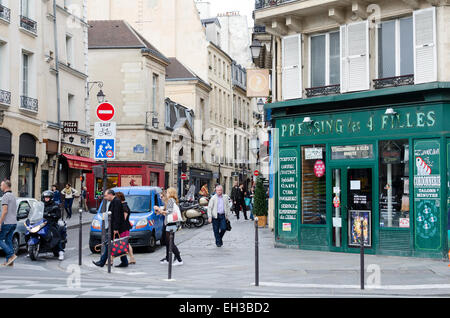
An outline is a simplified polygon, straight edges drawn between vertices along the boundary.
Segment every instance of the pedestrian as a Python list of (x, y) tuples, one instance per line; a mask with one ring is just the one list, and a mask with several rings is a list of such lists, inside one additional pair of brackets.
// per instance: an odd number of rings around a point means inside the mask
[(1, 201), (2, 209), (0, 220), (0, 246), (3, 250), (6, 255), (6, 261), (2, 266), (13, 266), (14, 262), (17, 257), (15, 254), (12, 241), (13, 235), (17, 225), (17, 202), (15, 197), (11, 190), (11, 182), (8, 180), (3, 180), (0, 185), (1, 190), (4, 194)]
[[(244, 184), (240, 183), (238, 187), (233, 187), (234, 194), (233, 192), (232, 192), (234, 207), (234, 211), (238, 220), (240, 219), (240, 216), (239, 216), (241, 208), (242, 208), (245, 220), (248, 220), (247, 216), (245, 200), (245, 195)], [(237, 185), (237, 181), (235, 184)]]
[(254, 220), (254, 216), (252, 212), (253, 211), (254, 195), (254, 191), (255, 189), (253, 185), (246, 195), (246, 199), (245, 197), (246, 204), (249, 208), (250, 214), (250, 219), (253, 220)]
[[(130, 223), (126, 224), (124, 212), (122, 203), (113, 190), (111, 188), (105, 192), (104, 198), (109, 202), (109, 207), (106, 209), (111, 212), (111, 224), (109, 222), (105, 222), (105, 228), (107, 229), (111, 226), (111, 238), (108, 239), (103, 254), (98, 262), (93, 261), (94, 265), (102, 267), (106, 264), (108, 257), (108, 247), (110, 243), (110, 240), (114, 240), (115, 236), (124, 237), (126, 232), (130, 230)], [(121, 258), (121, 263), (115, 267), (128, 267), (128, 259), (126, 255), (122, 255)]]
[(67, 214), (67, 218), (70, 219), (72, 215), (72, 207), (74, 199), (74, 196), (78, 193), (77, 190), (73, 189), (71, 186), (71, 184), (66, 184), (66, 186), (61, 192), (62, 195), (64, 195), (64, 207)]
[(181, 213), (178, 205), (179, 201), (177, 195), (177, 191), (174, 187), (167, 188), (166, 194), (162, 194), (162, 197), (165, 203), (164, 207), (154, 206), (155, 213), (164, 215), (164, 233), (166, 245), (166, 257), (160, 260), (160, 264), (165, 264), (169, 262), (170, 233), (173, 232), (172, 251), (175, 256), (176, 260), (173, 262), (173, 266), (183, 265), (183, 261), (181, 257), (180, 252), (178, 248), (175, 244), (175, 233), (177, 229), (177, 222), (170, 222), (170, 220), (182, 219)]
[[(116, 195), (121, 201), (123, 206), (125, 221), (128, 224), (130, 224), (130, 230), (132, 227), (129, 219), (131, 213), (130, 209), (125, 199), (125, 195), (121, 192), (117, 192)], [(136, 261), (134, 257), (133, 250), (131, 245), (130, 243), (128, 247), (130, 259), (129, 264), (136, 264)], [(126, 236), (130, 236), (130, 235), (129, 231), (125, 231), (124, 237)]]
[(216, 194), (210, 199), (208, 206), (208, 217), (209, 223), (213, 223), (213, 230), (217, 247), (221, 247), (223, 244), (223, 238), (225, 233), (227, 229), (227, 225), (226, 223), (229, 218), (231, 214), (231, 201), (228, 195), (223, 194), (223, 188), (221, 185), (217, 185), (215, 190)]
[(82, 189), (80, 198), (81, 202), (81, 205), (84, 211), (88, 211), (87, 202), (87, 188), (85, 185)]
[(59, 190), (58, 189), (57, 185), (52, 185), (51, 190), (53, 193), (53, 202), (60, 206), (61, 202), (61, 194)]

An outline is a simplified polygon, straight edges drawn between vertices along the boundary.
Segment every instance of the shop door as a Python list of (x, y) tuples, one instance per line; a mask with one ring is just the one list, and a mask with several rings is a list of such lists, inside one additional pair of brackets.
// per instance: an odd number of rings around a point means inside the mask
[(332, 250), (345, 252), (356, 251), (359, 246), (360, 224), (363, 223), (365, 247), (369, 248), (372, 247), (372, 234), (373, 212), (372, 206), (373, 199), (372, 195), (373, 183), (372, 173), (373, 169), (369, 167), (360, 168), (359, 167), (332, 168), (332, 206), (331, 239)]

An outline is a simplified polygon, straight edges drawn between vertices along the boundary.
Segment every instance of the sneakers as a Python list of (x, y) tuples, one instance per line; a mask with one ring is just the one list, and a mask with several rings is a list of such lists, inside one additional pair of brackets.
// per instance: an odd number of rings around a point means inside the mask
[(183, 261), (182, 260), (180, 261), (176, 260), (173, 262), (173, 266), (179, 266), (183, 265)]
[(61, 261), (65, 260), (64, 259), (64, 253), (65, 252), (61, 251), (59, 253), (59, 258), (57, 258)]
[(167, 264), (168, 262), (169, 261), (165, 258), (164, 258), (160, 260), (160, 264)]

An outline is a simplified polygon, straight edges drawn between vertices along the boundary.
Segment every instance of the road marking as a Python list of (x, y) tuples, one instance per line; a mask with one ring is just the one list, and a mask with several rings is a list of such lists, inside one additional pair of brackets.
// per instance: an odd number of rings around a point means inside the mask
[(172, 295), (168, 295), (167, 298), (212, 298), (212, 296), (210, 295), (201, 295), (183, 294), (170, 294)]
[(175, 291), (170, 292), (168, 291), (149, 290), (148, 290), (136, 290), (131, 293), (136, 294), (148, 294), (165, 295), (169, 295), (175, 293)]
[(80, 295), (81, 296), (92, 296), (97, 297), (95, 296), (114, 297), (121, 297), (126, 295), (128, 293), (120, 292), (116, 292), (98, 291), (90, 291)]
[[(360, 289), (360, 285), (349, 285), (327, 284), (303, 284), (287, 283), (265, 282), (260, 282), (259, 286), (276, 287), (280, 287), (303, 288), (314, 288), (337, 289)], [(365, 289), (374, 289), (397, 290), (406, 290), (429, 289), (450, 289), (450, 284), (421, 284), (419, 285), (365, 285)]]
[(44, 292), (46, 290), (42, 290), (24, 289), (19, 289), (11, 288), (13, 289), (1, 290), (0, 293), (5, 294), (36, 294)]
[(38, 294), (28, 297), (29, 298), (75, 298), (79, 296), (77, 293), (77, 295), (61, 294)]

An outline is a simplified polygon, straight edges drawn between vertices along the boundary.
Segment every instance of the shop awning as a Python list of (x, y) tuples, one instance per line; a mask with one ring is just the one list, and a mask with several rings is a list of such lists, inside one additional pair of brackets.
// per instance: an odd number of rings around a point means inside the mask
[(62, 154), (67, 160), (69, 168), (75, 169), (88, 171), (92, 171), (92, 165), (96, 163), (94, 159), (84, 157), (76, 156), (66, 154)]

